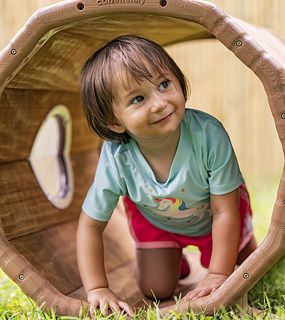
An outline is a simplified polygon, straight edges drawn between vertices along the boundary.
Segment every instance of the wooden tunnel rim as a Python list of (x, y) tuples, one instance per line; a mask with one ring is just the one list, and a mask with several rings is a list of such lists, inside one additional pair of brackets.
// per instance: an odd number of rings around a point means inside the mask
[[(74, 21), (87, 19), (96, 16), (126, 13), (159, 15), (191, 21), (203, 26), (209, 31), (209, 36), (213, 35), (229, 49), (246, 65), (255, 73), (264, 85), (283, 150), (285, 145), (285, 136), (283, 120), (285, 116), (285, 81), (284, 70), (281, 64), (275, 60), (260, 46), (247, 33), (233, 18), (226, 14), (215, 5), (202, 1), (196, 1), (176, 0), (166, 1), (141, 0), (139, 5), (129, 5), (123, 0), (107, 5), (101, 5), (100, 0), (95, 1), (88, 0), (84, 1), (67, 1), (36, 11), (27, 23), (4, 49), (0, 55), (0, 93), (6, 88), (13, 77), (21, 71), (24, 62), (28, 62), (28, 58), (36, 54), (38, 48), (57, 32)], [(207, 301), (203, 298), (198, 300), (192, 305), (193, 309), (211, 312), (223, 304), (231, 305), (247, 290), (253, 286), (258, 280), (285, 252), (284, 241), (284, 235), (285, 221), (279, 222), (285, 209), (285, 180), (284, 175), (281, 180), (277, 198), (272, 216), (272, 220), (267, 237), (254, 253), (231, 276), (220, 289), (214, 293), (212, 298)], [(0, 258), (4, 271), (10, 276), (34, 299), (38, 302), (46, 301), (48, 307), (55, 308), (58, 314), (77, 314), (82, 302), (63, 295), (47, 282), (33, 266), (10, 245), (1, 231), (0, 244)], [(256, 270), (256, 260), (265, 255), (269, 256), (267, 262)], [(233, 285), (238, 287), (236, 294), (229, 295)], [(228, 31), (226, 39), (224, 35), (224, 29)], [(249, 279), (245, 278), (244, 274), (250, 274)], [(254, 269), (258, 277), (250, 272)], [(247, 279), (242, 284), (239, 279)], [(277, 244), (277, 235), (281, 240)], [(30, 37), (25, 36), (30, 32)]]

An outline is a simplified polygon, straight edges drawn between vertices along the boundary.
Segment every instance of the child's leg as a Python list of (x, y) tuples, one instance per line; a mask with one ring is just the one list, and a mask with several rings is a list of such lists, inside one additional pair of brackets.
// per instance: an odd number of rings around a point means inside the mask
[[(139, 285), (143, 293), (148, 297), (162, 299), (168, 298), (173, 292), (181, 275), (182, 245), (181, 247), (173, 235), (166, 231), (160, 229), (151, 224), (139, 211), (133, 202), (128, 198), (124, 196), (124, 202), (132, 235), (136, 242), (137, 250), (138, 280)], [(185, 271), (183, 275), (185, 277)]]
[(252, 211), (251, 207), (249, 194), (245, 185), (240, 185), (240, 205), (241, 221), (240, 248), (237, 260), (237, 264), (241, 264), (257, 247), (257, 243), (253, 234), (252, 219)]
[(237, 264), (240, 265), (253, 251), (257, 248), (257, 244), (254, 236), (253, 235), (251, 239), (244, 248), (239, 252), (237, 260)]
[(155, 298), (159, 300), (169, 298), (173, 293), (177, 285), (177, 283), (180, 277), (181, 265), (182, 249), (178, 248), (169, 248), (147, 249), (138, 248), (137, 251), (138, 277), (138, 282), (141, 290), (145, 296), (153, 299)]

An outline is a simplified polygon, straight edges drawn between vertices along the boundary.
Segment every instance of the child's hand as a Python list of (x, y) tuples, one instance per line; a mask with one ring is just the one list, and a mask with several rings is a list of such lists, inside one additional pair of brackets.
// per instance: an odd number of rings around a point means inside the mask
[(94, 289), (88, 292), (87, 297), (87, 299), (90, 305), (90, 313), (92, 316), (97, 308), (101, 309), (102, 314), (106, 316), (108, 314), (108, 310), (110, 309), (114, 312), (119, 312), (122, 310), (126, 311), (131, 317), (133, 315), (133, 311), (131, 307), (126, 303), (120, 300), (120, 298), (108, 288), (97, 288), (99, 289)]
[(223, 283), (228, 277), (229, 276), (219, 274), (209, 273), (206, 278), (199, 282), (199, 283), (196, 288), (187, 293), (185, 297), (183, 297), (182, 301), (185, 301), (184, 302), (196, 299), (210, 294), (223, 284)]

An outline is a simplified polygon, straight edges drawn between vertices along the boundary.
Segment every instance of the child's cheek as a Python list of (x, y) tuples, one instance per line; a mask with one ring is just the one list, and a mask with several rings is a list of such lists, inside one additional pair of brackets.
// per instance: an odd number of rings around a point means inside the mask
[(144, 109), (142, 108), (137, 108), (137, 109), (133, 111), (129, 117), (129, 119), (127, 120), (131, 125), (136, 126), (140, 126), (146, 124), (148, 120), (148, 116)]

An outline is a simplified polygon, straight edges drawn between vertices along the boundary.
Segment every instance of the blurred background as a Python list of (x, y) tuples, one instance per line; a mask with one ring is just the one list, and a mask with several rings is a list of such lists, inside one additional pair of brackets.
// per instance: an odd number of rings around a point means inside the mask
[[(236, 152), (244, 177), (253, 196), (254, 211), (256, 211), (255, 222), (260, 233), (258, 237), (260, 242), (267, 229), (276, 195), (276, 191), (282, 170), (282, 151), (264, 89), (259, 79), (226, 48), (220, 42), (214, 40), (199, 40), (172, 46), (166, 48), (188, 78), (191, 86), (191, 93), (187, 106), (208, 112), (217, 117), (224, 125), (230, 136)], [(285, 0), (251, 0), (249, 5), (248, 0), (216, 0), (208, 2), (213, 2), (220, 7), (227, 13), (257, 26), (268, 28), (285, 40)], [(0, 50), (4, 47), (36, 9), (59, 2), (55, 0), (0, 0)]]

